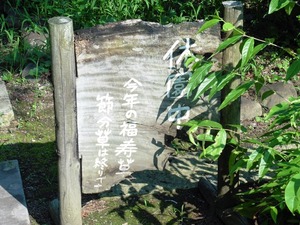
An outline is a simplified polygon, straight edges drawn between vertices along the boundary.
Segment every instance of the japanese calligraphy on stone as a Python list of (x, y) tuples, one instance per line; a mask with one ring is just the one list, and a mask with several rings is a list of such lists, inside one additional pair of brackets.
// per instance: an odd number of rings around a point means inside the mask
[[(79, 155), (82, 163), (82, 193), (97, 193), (108, 189), (135, 171), (154, 169), (162, 169), (170, 153), (164, 148), (166, 135), (176, 135), (177, 125), (204, 112), (210, 117), (214, 116), (214, 112), (210, 108), (214, 103), (208, 105), (204, 100), (196, 103), (197, 107), (195, 108), (187, 103), (184, 89), (191, 74), (179, 66), (174, 71), (173, 67), (180, 61), (180, 55), (192, 46), (181, 41), (185, 38), (196, 40), (197, 46), (194, 50), (204, 54), (213, 52), (219, 42), (219, 30), (213, 31), (201, 37), (196, 36), (201, 23), (188, 23), (179, 25), (165, 26), (154, 23), (149, 23), (137, 20), (111, 24), (77, 32), (76, 41), (77, 70), (78, 76), (76, 80), (77, 110), (78, 136)], [(163, 59), (166, 53), (170, 54), (167, 60)], [(181, 45), (185, 46), (185, 50), (176, 48)], [(172, 45), (177, 42), (173, 50), (169, 51)], [(209, 40), (204, 43), (205, 37)]]

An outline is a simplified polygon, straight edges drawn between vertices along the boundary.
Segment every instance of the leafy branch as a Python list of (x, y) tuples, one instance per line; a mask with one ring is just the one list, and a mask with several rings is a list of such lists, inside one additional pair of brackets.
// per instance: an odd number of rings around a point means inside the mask
[[(253, 218), (259, 216), (268, 214), (274, 224), (282, 224), (280, 219), (287, 211), (296, 218), (300, 219), (300, 177), (299, 173), (300, 153), (300, 133), (299, 129), (300, 123), (300, 98), (296, 97), (272, 107), (262, 120), (268, 124), (268, 131), (261, 136), (254, 138), (233, 138), (231, 134), (239, 134), (242, 130), (248, 136), (246, 130), (241, 126), (233, 125), (233, 129), (227, 129), (228, 124), (222, 124), (208, 120), (199, 121), (193, 120), (181, 125), (189, 127), (187, 133), (191, 142), (198, 147), (202, 146), (202, 152), (200, 156), (214, 160), (218, 159), (227, 145), (235, 146), (230, 159), (230, 175), (232, 180), (232, 175), (240, 170), (256, 172), (258, 176), (258, 187), (250, 191), (238, 195), (243, 203), (236, 207), (237, 210)], [(197, 56), (192, 56), (186, 60), (185, 65), (191, 69), (192, 75), (186, 88), (188, 97), (195, 101), (204, 94), (208, 94), (209, 101), (228, 84), (238, 77), (242, 82), (229, 93), (221, 103), (218, 109), (220, 111), (235, 101), (252, 87), (258, 93), (266, 82), (262, 74), (256, 74), (252, 79), (242, 75), (249, 72), (251, 61), (269, 45), (285, 51), (293, 57), (293, 62), (289, 65), (284, 80), (289, 81), (300, 74), (300, 57), (292, 50), (277, 45), (270, 39), (264, 40), (247, 35), (240, 27), (236, 27), (231, 23), (225, 21), (218, 15), (214, 15), (200, 27), (199, 32), (202, 32), (220, 23), (222, 24), (222, 30), (231, 33), (218, 47), (212, 56), (207, 59)], [(235, 67), (223, 65), (222, 70), (213, 71), (214, 58), (217, 54), (238, 43), (240, 44), (240, 60)], [(284, 8), (289, 15), (298, 2), (290, 0), (271, 0), (269, 8), (269, 14)], [(263, 100), (273, 94), (271, 89), (262, 94)], [(242, 147), (245, 143), (253, 145), (252, 150)], [(265, 179), (265, 175), (270, 175), (269, 180)], [(261, 202), (262, 195), (264, 196)]]
[(232, 36), (221, 43), (214, 54), (209, 58), (211, 58), (225, 49), (230, 46), (238, 42), (243, 39), (249, 39), (251, 40), (260, 42), (261, 44), (257, 46), (256, 53), (254, 50), (254, 56), (261, 50), (267, 46), (270, 46), (275, 47), (284, 51), (290, 55), (294, 58), (298, 55), (292, 50), (288, 48), (283, 47), (273, 43), (275, 41), (272, 39), (267, 39), (265, 40), (251, 36), (247, 35), (245, 31), (242, 30), (242, 29), (235, 26), (231, 23), (226, 21), (218, 15), (214, 15), (211, 20), (206, 21), (200, 28), (198, 31), (199, 33), (204, 31), (216, 25), (217, 24), (223, 24), (222, 27), (222, 31), (227, 32), (232, 32)]

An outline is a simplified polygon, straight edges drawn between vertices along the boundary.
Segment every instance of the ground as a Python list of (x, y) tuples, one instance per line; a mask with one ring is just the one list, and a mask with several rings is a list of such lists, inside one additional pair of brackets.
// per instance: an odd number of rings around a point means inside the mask
[[(172, 193), (170, 192), (159, 192), (138, 196), (133, 196), (122, 198), (108, 197), (98, 200), (90, 200), (83, 208), (83, 218), (84, 224), (132, 224), (152, 225), (173, 224), (218, 225), (222, 224), (219, 219), (214, 216), (212, 211), (209, 210), (209, 206), (203, 199), (198, 189), (193, 189), (177, 190)], [(110, 222), (115, 221), (114, 223)]]
[[(49, 209), (49, 202), (58, 197), (57, 164), (57, 156), (55, 146), (55, 128), (53, 94), (53, 87), (49, 77), (36, 80), (23, 80), (12, 82), (6, 84), (15, 115), (15, 119), (9, 127), (0, 129), (0, 161), (15, 159), (19, 161), (25, 194), (32, 225), (50, 225), (54, 224), (50, 216)], [(209, 205), (204, 199), (197, 187), (194, 188), (178, 189), (167, 188), (155, 190), (153, 188), (148, 192), (139, 192), (130, 196), (125, 196), (121, 194), (116, 194), (111, 196), (99, 195), (82, 195), (82, 210), (83, 224), (112, 224), (116, 225), (151, 224), (156, 224), (160, 225), (169, 224), (221, 225), (222, 223), (214, 214)], [(247, 126), (251, 136), (256, 136), (265, 130), (265, 125), (254, 120), (243, 121), (243, 125)], [(252, 98), (251, 93), (247, 97)]]
[[(49, 225), (53, 224), (49, 211), (49, 202), (58, 197), (57, 166), (57, 155), (55, 149), (55, 129), (53, 95), (53, 88), (49, 79), (40, 79), (38, 80), (23, 80), (6, 84), (9, 94), (15, 115), (15, 119), (9, 127), (0, 130), (0, 152), (1, 150), (0, 161), (5, 160), (16, 159), (19, 161), (23, 184), (29, 212), (32, 225), (36, 225), (40, 224)], [(123, 196), (107, 197), (99, 197), (99, 195), (82, 195), (82, 208), (83, 224), (112, 224), (116, 225), (149, 224), (194, 224), (221, 225), (220, 220), (210, 211), (208, 203), (204, 199), (197, 188), (189, 188), (191, 189), (171, 190), (160, 190), (127, 197)]]

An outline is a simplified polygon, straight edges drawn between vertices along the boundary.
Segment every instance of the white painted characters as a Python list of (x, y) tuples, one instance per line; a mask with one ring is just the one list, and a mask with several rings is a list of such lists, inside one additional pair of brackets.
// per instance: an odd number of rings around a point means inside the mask
[[(186, 72), (184, 68), (182, 68), (182, 61), (186, 58), (191, 54), (190, 47), (193, 47), (195, 45), (190, 43), (191, 42), (190, 38), (185, 38), (185, 45), (178, 47), (180, 41), (177, 40), (171, 47), (164, 56), (163, 60), (170, 60), (169, 66), (170, 64), (169, 70), (170, 74), (167, 79), (167, 90), (166, 95), (170, 100), (171, 104), (168, 108), (168, 113), (167, 115), (168, 121), (173, 122), (178, 124), (176, 129), (181, 129), (180, 123), (182, 123), (182, 120), (188, 120), (190, 115), (190, 108), (188, 105), (184, 105), (178, 102), (181, 98), (185, 98), (186, 94), (185, 87), (186, 87), (191, 76), (191, 72), (189, 71)], [(175, 67), (173, 67), (173, 59), (174, 61), (173, 54), (178, 48), (184, 50), (179, 56), (175, 63)]]
[(98, 95), (96, 98), (98, 110), (98, 112), (101, 116), (99, 120), (97, 122), (97, 130), (95, 133), (97, 140), (96, 144), (98, 151), (97, 156), (95, 159), (94, 165), (93, 167), (98, 170), (97, 171), (98, 176), (95, 181), (97, 183), (93, 186), (96, 188), (99, 188), (103, 186), (103, 182), (106, 178), (105, 174), (105, 170), (108, 166), (108, 150), (110, 145), (109, 142), (109, 137), (112, 132), (110, 128), (110, 124), (112, 121), (109, 116), (110, 114), (113, 110), (113, 97), (110, 96), (108, 92), (104, 95)]
[(137, 110), (136, 112), (135, 108), (135, 104), (136, 105), (140, 103), (138, 99), (139, 95), (137, 91), (139, 87), (142, 87), (142, 83), (140, 83), (137, 79), (131, 78), (122, 86), (128, 91), (124, 94), (122, 106), (128, 107), (125, 115), (125, 119), (120, 126), (121, 131), (119, 133), (124, 139), (120, 145), (116, 147), (115, 151), (115, 155), (119, 158), (118, 162), (119, 166), (119, 171), (115, 174), (122, 175), (130, 173), (130, 168), (132, 163), (134, 163), (134, 155), (138, 149), (135, 142), (134, 137), (138, 136), (138, 130), (136, 122), (135, 122), (138, 116)]

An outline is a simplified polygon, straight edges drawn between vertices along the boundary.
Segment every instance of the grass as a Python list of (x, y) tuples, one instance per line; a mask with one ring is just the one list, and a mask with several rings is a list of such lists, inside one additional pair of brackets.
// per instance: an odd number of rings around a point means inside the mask
[[(147, 21), (151, 21), (158, 22), (162, 24), (175, 23), (179, 23), (187, 21), (194, 21), (198, 19), (203, 19), (221, 9), (221, 0), (202, 1), (198, 0), (117, 0), (110, 1), (98, 0), (66, 0), (62, 1), (54, 0), (22, 0), (8, 0), (0, 3), (0, 51), (2, 54), (0, 61), (0, 75), (6, 82), (10, 82), (13, 78), (22, 77), (22, 71), (30, 62), (34, 65), (30, 74), (38, 79), (45, 74), (50, 74), (51, 68), (50, 48), (48, 38), (49, 34), (47, 22), (49, 18), (56, 16), (66, 16), (72, 18), (75, 30), (94, 26), (98, 24), (103, 24), (128, 19), (141, 19)], [(45, 44), (32, 46), (27, 43), (25, 35), (33, 32), (47, 37)], [(248, 0), (248, 5), (255, 7), (253, 0)], [(281, 64), (282, 68), (285, 69), (287, 65)], [(17, 76), (10, 76), (12, 74)]]
[(197, 208), (201, 203), (199, 197), (195, 197), (198, 193), (196, 189), (189, 189), (191, 190), (186, 190), (181, 193), (162, 192), (139, 196), (135, 195), (132, 195), (128, 197), (105, 197), (98, 201), (93, 201), (85, 207), (86, 209), (93, 205), (94, 211), (87, 214), (83, 219), (83, 223), (89, 225), (118, 224), (139, 225), (137, 224), (150, 225), (177, 225), (192, 224), (199, 219), (199, 211)]
[(100, 24), (128, 19), (135, 19), (139, 18), (148, 21), (158, 22), (164, 24), (196, 20), (212, 13), (221, 6), (221, 0), (205, 1), (192, 0), (188, 1), (152, 0), (115, 0), (111, 1), (97, 0), (77, 0), (73, 1), (69, 0), (60, 1), (56, 0), (36, 0), (32, 1), (28, 0), (8, 0), (0, 3), (0, 51), (2, 54), (0, 61), (0, 75), (7, 82), (12, 81), (8, 73), (16, 74), (21, 77), (22, 70), (30, 63), (34, 63), (35, 67), (31, 73), (37, 77), (50, 73), (50, 51), (48, 42), (42, 45), (31, 46), (26, 42), (25, 35), (32, 32), (42, 35), (49, 36), (47, 20), (52, 17), (57, 16), (66, 16), (72, 18), (75, 30), (83, 28), (90, 27)]
[(19, 161), (24, 190), (31, 219), (34, 218), (39, 222), (34, 224), (51, 224), (48, 214), (48, 202), (57, 196), (58, 190), (57, 154), (55, 150), (55, 135), (54, 116), (52, 92), (52, 87), (36, 82), (23, 81), (21, 82), (12, 81), (7, 84), (8, 90), (15, 115), (15, 119), (9, 127), (0, 129), (0, 161), (13, 160), (15, 159)]
[[(175, 206), (171, 204), (167, 205), (166, 203), (161, 211), (158, 206), (161, 202), (154, 198), (152, 199), (147, 196), (142, 197), (136, 196), (130, 196), (132, 197), (123, 200), (116, 198), (112, 201), (111, 197), (105, 207), (107, 207), (100, 214), (99, 212), (91, 213), (84, 221), (85, 224), (112, 224), (112, 220), (116, 224), (122, 224), (126, 223), (131, 224), (145, 224), (143, 225), (152, 224), (162, 224), (163, 221), (165, 223), (173, 221), (178, 221), (178, 223), (174, 222), (171, 224), (178, 224), (181, 219), (177, 217)], [(103, 198), (102, 201), (106, 201)]]

